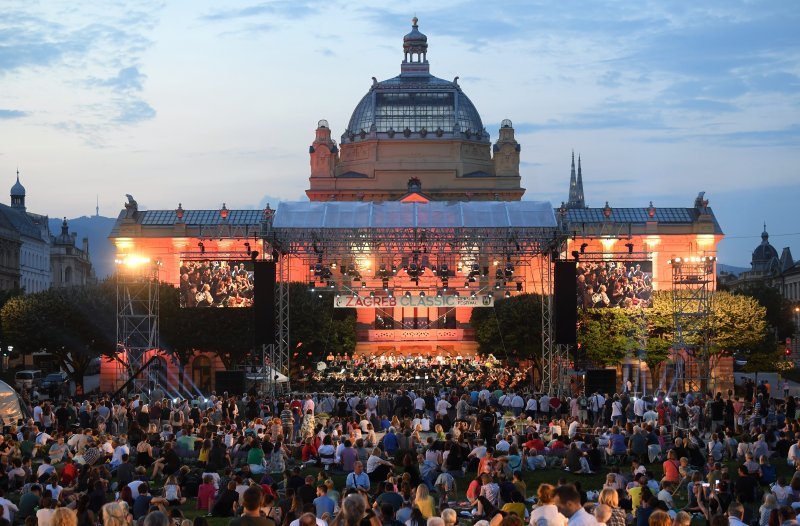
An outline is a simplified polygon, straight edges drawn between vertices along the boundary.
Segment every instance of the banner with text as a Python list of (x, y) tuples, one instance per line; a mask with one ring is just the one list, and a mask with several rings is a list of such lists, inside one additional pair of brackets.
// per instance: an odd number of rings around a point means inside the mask
[(494, 297), (490, 295), (479, 295), (475, 297), (467, 296), (425, 296), (373, 297), (341, 296), (334, 298), (334, 308), (383, 308), (404, 307), (435, 308), (439, 307), (450, 308), (466, 307), (470, 308), (483, 307), (494, 307)]

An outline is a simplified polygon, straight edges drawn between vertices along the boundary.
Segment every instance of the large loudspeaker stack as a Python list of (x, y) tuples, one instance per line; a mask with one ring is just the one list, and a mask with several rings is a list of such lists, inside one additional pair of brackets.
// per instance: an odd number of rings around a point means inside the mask
[(612, 394), (617, 392), (616, 379), (616, 369), (590, 369), (586, 371), (585, 382), (585, 394), (590, 395), (596, 392), (602, 394)]
[(243, 394), (246, 390), (245, 373), (242, 371), (215, 371), (215, 392), (221, 395), (224, 391), (230, 394)]
[(275, 305), (276, 265), (274, 261), (255, 261), (254, 266), (254, 304), (253, 308), (255, 321), (254, 326), (254, 346), (259, 349), (262, 344), (270, 345), (275, 343), (275, 326), (276, 322)]
[(556, 261), (554, 276), (554, 302), (555, 342), (557, 344), (576, 346), (577, 304), (576, 263), (571, 261)]

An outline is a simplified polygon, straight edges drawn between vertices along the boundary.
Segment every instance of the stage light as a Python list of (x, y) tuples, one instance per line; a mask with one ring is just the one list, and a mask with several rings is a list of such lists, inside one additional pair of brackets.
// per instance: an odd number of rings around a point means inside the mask
[(440, 274), (443, 274), (446, 278), (449, 274), (449, 268), (448, 264), (442, 264), (440, 267)]
[(496, 279), (501, 279), (504, 277), (504, 273), (503, 269), (499, 268), (497, 268), (495, 274)]
[(405, 297), (409, 298), (411, 297), (411, 293), (410, 291), (406, 291), (404, 295), (405, 295)]
[(375, 293), (374, 291), (370, 291), (370, 297), (375, 297)]
[(506, 291), (504, 295), (506, 299), (511, 297), (511, 293), (508, 291)]
[(396, 274), (397, 272), (397, 266), (394, 264), (391, 265), (391, 270), (393, 274)]
[(500, 263), (496, 260), (493, 261), (493, 266), (498, 266), (499, 264)]
[(476, 278), (475, 276), (471, 276), (468, 278), (468, 282), (470, 283), (474, 283), (476, 282)]
[(204, 254), (205, 252), (205, 246), (203, 242), (201, 241), (196, 245), (199, 247), (201, 254)]
[(316, 282), (314, 281), (310, 281), (309, 284), (309, 290), (312, 292), (314, 292), (316, 287)]
[(331, 280), (327, 282), (327, 284), (328, 288), (333, 289), (335, 288), (335, 282)]
[(440, 291), (437, 292), (437, 297), (440, 298), (442, 297), (442, 292)]
[(384, 291), (389, 289), (389, 280), (387, 279), (383, 279), (382, 282), (382, 287)]
[(469, 281), (465, 281), (464, 286), (465, 289), (469, 289), (469, 283), (470, 283)]
[(387, 293), (387, 297), (391, 298), (394, 297), (393, 292), (392, 290), (388, 290)]
[(477, 296), (477, 295), (476, 291), (472, 291), (471, 296), (471, 298), (476, 298)]
[(633, 253), (633, 249), (634, 247), (633, 243), (626, 243), (625, 245), (628, 249), (628, 253)]
[(364, 281), (362, 281), (362, 288), (366, 288), (367, 287), (367, 283)]
[(246, 248), (246, 254), (249, 256), (251, 253), (251, 246), (249, 242), (245, 242), (244, 245)]
[(337, 268), (337, 264), (336, 262), (332, 262), (330, 265), (330, 266), (332, 269), (336, 269)]
[(358, 298), (359, 296), (358, 292), (357, 291), (353, 291), (352, 295), (354, 298)]
[(505, 271), (505, 277), (508, 278), (512, 277), (514, 273), (514, 266), (511, 262), (507, 262), (506, 264)]
[(419, 296), (421, 297), (425, 297), (425, 293), (424, 291), (420, 291)]
[(119, 265), (123, 265), (130, 268), (135, 268), (147, 264), (151, 263), (151, 259), (143, 256), (133, 255), (128, 255), (114, 261)]
[(588, 243), (582, 243), (580, 247), (580, 252), (581, 254), (585, 253), (586, 248), (588, 247)]
[(495, 289), (499, 289), (501, 288), (501, 284), (500, 281), (496, 281), (495, 285)]

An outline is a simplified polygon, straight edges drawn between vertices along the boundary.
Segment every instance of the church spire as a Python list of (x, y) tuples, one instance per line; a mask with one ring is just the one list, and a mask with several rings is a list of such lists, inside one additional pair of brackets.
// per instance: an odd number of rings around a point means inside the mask
[(581, 157), (579, 153), (578, 161), (577, 184), (577, 190), (578, 200), (581, 208), (585, 208), (585, 203), (583, 185), (582, 176)]
[(574, 151), (572, 151), (572, 157), (569, 195), (568, 201), (566, 204), (566, 208), (585, 208), (580, 160), (580, 156), (579, 155), (577, 177), (576, 175)]

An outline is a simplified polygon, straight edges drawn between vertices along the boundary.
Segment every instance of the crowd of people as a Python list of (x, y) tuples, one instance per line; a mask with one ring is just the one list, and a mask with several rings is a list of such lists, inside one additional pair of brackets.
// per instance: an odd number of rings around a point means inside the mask
[(335, 388), (354, 389), (372, 388), (377, 389), (426, 386), (433, 385), (451, 388), (469, 389), (478, 386), (502, 390), (517, 389), (531, 378), (528, 372), (517, 367), (507, 366), (490, 356), (486, 358), (478, 356), (413, 356), (373, 355), (335, 356), (331, 355), (313, 370), (305, 371), (302, 377), (310, 387), (322, 391), (331, 390)]
[[(764, 382), (741, 397), (730, 392), (638, 398), (628, 394), (582, 393), (569, 397), (476, 387), (370, 391), (336, 395), (305, 393), (269, 398), (224, 393), (187, 400), (95, 397), (31, 403), (31, 417), (5, 427), (0, 445), (0, 525), (51, 526), (205, 526), (223, 523), (238, 526), (446, 526), (469, 523), (480, 526), (687, 525), (693, 520), (711, 524), (793, 525), (800, 502), (800, 426), (794, 397), (775, 398)], [(548, 481), (529, 486), (533, 479)]]
[(582, 309), (593, 308), (632, 308), (637, 307), (644, 308), (652, 306), (652, 262), (618, 262), (608, 261), (598, 262), (578, 261), (576, 269), (577, 291), (577, 306)]
[(199, 261), (181, 261), (179, 286), (181, 307), (253, 307), (253, 271), (246, 269), (246, 262), (234, 262), (210, 260)]

